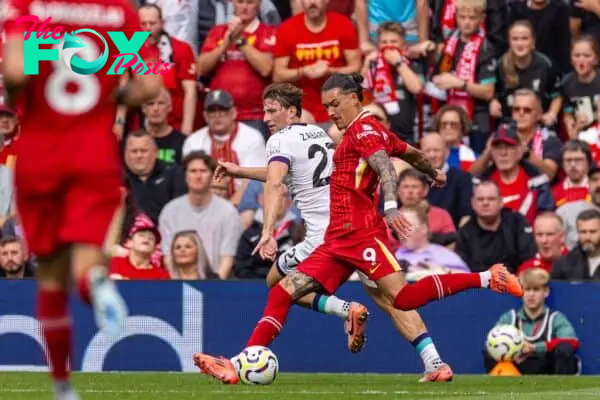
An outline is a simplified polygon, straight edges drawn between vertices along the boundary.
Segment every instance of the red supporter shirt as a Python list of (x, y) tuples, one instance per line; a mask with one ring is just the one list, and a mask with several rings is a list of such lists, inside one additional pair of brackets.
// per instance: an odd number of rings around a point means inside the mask
[[(500, 172), (496, 169), (490, 177), (490, 180), (496, 183), (500, 189), (503, 200), (504, 207), (508, 208), (516, 212), (521, 212), (526, 218), (529, 224), (532, 225), (537, 212), (537, 194), (529, 189), (529, 178), (521, 166), (519, 166), (519, 172), (514, 182), (508, 184), (503, 182), (500, 176)], [(522, 207), (526, 207), (526, 210), (521, 210)]]
[(575, 186), (571, 183), (565, 179), (562, 180), (552, 188), (552, 192), (553, 198), (555, 202), (556, 207), (559, 207), (567, 203), (580, 200), (590, 200), (589, 191), (587, 185)]
[[(536, 256), (524, 262), (519, 266), (516, 274), (518, 276), (526, 270), (533, 268), (541, 268), (545, 270), (549, 273), (553, 272), (552, 271), (553, 259), (545, 259), (541, 258), (540, 254), (536, 252)], [(568, 249), (563, 246), (561, 250), (561, 256), (568, 254)]]
[(378, 204), (374, 201), (379, 181), (378, 174), (368, 166), (367, 158), (377, 151), (385, 150), (387, 154), (397, 156), (402, 154), (406, 151), (407, 145), (387, 129), (370, 114), (363, 112), (354, 122), (349, 125), (342, 139), (333, 156), (334, 168), (330, 183), (330, 222), (326, 232), (326, 239), (340, 236), (350, 232), (362, 229), (386, 229), (386, 225), (378, 210)]
[(0, 150), (0, 165), (4, 165), (10, 168), (13, 168), (16, 161), (17, 152), (18, 136), (14, 139), (6, 141), (3, 146)]
[(129, 257), (125, 257), (115, 257), (111, 259), (110, 268), (110, 274), (118, 274), (125, 278), (132, 280), (170, 280), (170, 275), (165, 269), (156, 267), (148, 268), (137, 268), (130, 263)]
[[(309, 31), (304, 22), (304, 12), (292, 17), (280, 25), (277, 35), (277, 42), (275, 50), (275, 57), (289, 57), (288, 67), (292, 69), (310, 65), (319, 60), (329, 61), (331, 67), (342, 67), (346, 65), (344, 50), (358, 50), (358, 38), (356, 28), (350, 19), (342, 15), (329, 12), (325, 28), (321, 32), (315, 33)], [(303, 103), (305, 108), (312, 113), (317, 122), (325, 122), (329, 120), (327, 113), (321, 103), (320, 90), (327, 77), (312, 79), (304, 77), (294, 84), (304, 90), (304, 96)]]
[[(266, 86), (271, 82), (270, 77), (264, 78), (254, 69), (246, 59), (243, 53), (232, 44), (228, 49), (215, 70), (210, 86), (211, 90), (221, 89), (231, 93), (237, 109), (238, 120), (262, 120), (263, 116), (262, 93)], [(247, 41), (247, 45), (255, 47), (259, 52), (273, 54), (275, 47), (275, 28), (259, 22), (257, 19), (243, 34)], [(210, 52), (222, 44), (225, 33), (229, 26), (224, 24), (215, 26), (210, 30), (202, 48), (202, 52)]]
[(187, 43), (170, 36), (169, 37), (172, 52), (169, 60), (163, 60), (163, 62), (168, 62), (171, 67), (170, 71), (162, 77), (164, 86), (170, 92), (172, 103), (172, 110), (169, 116), (169, 124), (179, 130), (183, 120), (183, 112), (184, 92), (182, 82), (188, 80), (196, 81), (196, 68), (195, 57), (191, 46)]
[[(19, 158), (17, 169), (28, 175), (39, 172), (41, 159), (46, 170), (59, 171), (97, 172), (120, 174), (120, 160), (116, 138), (112, 133), (117, 103), (111, 99), (115, 90), (119, 85), (120, 75), (106, 75), (112, 64), (113, 56), (120, 53), (111, 40), (107, 40), (109, 60), (101, 70), (92, 75), (83, 75), (70, 71), (61, 58), (57, 61), (39, 61), (39, 75), (31, 75), (22, 95), (27, 102), (20, 115)], [(56, 8), (47, 27), (51, 31), (59, 25), (63, 27), (63, 32), (72, 32), (83, 28), (92, 29), (107, 39), (109, 31), (123, 31), (128, 38), (141, 29), (137, 13), (130, 0), (63, 0), (59, 2), (35, 2), (40, 10), (51, 4)], [(6, 0), (4, 28), (7, 39), (15, 35), (22, 37), (31, 23), (16, 24), (15, 20), (20, 16), (31, 15), (33, 0)], [(87, 51), (98, 54), (105, 50), (103, 42), (94, 35), (81, 33), (77, 36), (87, 41)], [(156, 49), (146, 44), (137, 53), (144, 59), (153, 62), (158, 58)]]

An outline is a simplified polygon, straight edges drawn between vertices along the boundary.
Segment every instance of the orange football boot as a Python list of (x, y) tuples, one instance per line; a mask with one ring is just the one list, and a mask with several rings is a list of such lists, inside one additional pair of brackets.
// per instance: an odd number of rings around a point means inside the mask
[(347, 318), (345, 322), (345, 327), (348, 337), (348, 348), (353, 354), (361, 351), (366, 341), (365, 331), (366, 327), (366, 323), (369, 315), (367, 308), (363, 305), (355, 302), (351, 302)]
[(419, 381), (420, 383), (429, 382), (448, 382), (452, 381), (453, 377), (453, 372), (448, 364), (444, 363), (436, 370), (432, 372), (426, 373), (424, 375)]
[(516, 297), (522, 297), (524, 292), (520, 282), (517, 277), (509, 272), (503, 264), (494, 264), (489, 270), (491, 274), (490, 285), (489, 284), (490, 289), (496, 292), (510, 294)]
[(233, 364), (230, 360), (223, 357), (215, 357), (201, 353), (195, 353), (193, 356), (194, 364), (199, 367), (202, 373), (213, 377), (225, 384), (236, 384), (240, 381), (236, 370)]

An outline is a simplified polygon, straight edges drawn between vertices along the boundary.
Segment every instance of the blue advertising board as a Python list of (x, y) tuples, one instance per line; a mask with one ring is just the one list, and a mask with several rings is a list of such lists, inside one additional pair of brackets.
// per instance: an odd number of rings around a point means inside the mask
[[(190, 355), (201, 351), (219, 355), (232, 356), (241, 350), (262, 312), (267, 292), (264, 282), (123, 282), (118, 285), (131, 310), (124, 332), (118, 338), (110, 338), (97, 331), (91, 311), (74, 297), (71, 302), (74, 324), (74, 361), (71, 369), (78, 371), (196, 371)], [(401, 338), (386, 315), (376, 308), (358, 283), (348, 283), (338, 293), (340, 297), (364, 302), (371, 312), (368, 329), (368, 343), (360, 354), (348, 353), (342, 319), (294, 307), (283, 331), (272, 347), (279, 358), (282, 372), (352, 372), (421, 373), (422, 366), (411, 345)], [(429, 305), (420, 310), (441, 355), (457, 373), (483, 373), (482, 351), (485, 335), (504, 310), (519, 306), (520, 300), (482, 290), (473, 290)], [(0, 281), (0, 370), (44, 370), (43, 348), (38, 324), (34, 317), (36, 284), (31, 281)], [(600, 375), (600, 344), (597, 339), (600, 326), (600, 285), (592, 283), (580, 284), (554, 283), (548, 305), (565, 313), (574, 326), (582, 342), (579, 354), (583, 362), (583, 373)]]

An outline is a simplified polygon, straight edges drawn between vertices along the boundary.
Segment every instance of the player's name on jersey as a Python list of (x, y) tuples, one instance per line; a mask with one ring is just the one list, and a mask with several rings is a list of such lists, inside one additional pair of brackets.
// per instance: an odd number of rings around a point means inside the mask
[(308, 130), (303, 130), (300, 132), (298, 132), (302, 140), (305, 141), (312, 139), (316, 139), (324, 137), (328, 137), (327, 133), (320, 128), (315, 126), (307, 126)]

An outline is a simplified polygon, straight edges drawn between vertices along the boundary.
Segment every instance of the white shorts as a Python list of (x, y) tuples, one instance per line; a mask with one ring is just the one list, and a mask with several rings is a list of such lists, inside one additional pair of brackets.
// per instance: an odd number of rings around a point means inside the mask
[(288, 275), (291, 272), (315, 250), (323, 241), (323, 236), (311, 238), (307, 237), (301, 242), (292, 247), (278, 257), (275, 264), (279, 272), (284, 276)]

